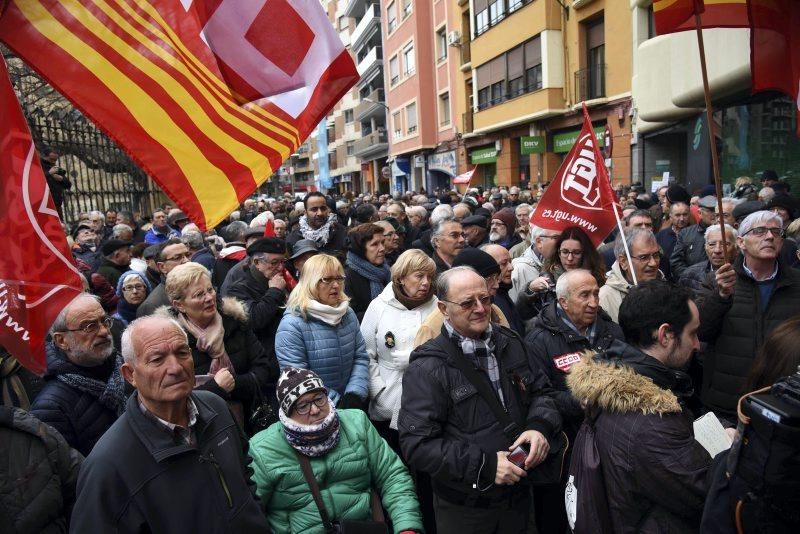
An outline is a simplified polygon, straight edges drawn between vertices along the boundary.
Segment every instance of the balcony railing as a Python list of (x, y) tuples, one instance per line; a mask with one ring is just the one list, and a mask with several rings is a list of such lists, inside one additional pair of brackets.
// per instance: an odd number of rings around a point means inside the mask
[(473, 121), (473, 111), (468, 111), (462, 114), (462, 129), (463, 133), (470, 133), (474, 130)]
[(379, 46), (374, 46), (366, 53), (359, 55), (359, 59), (357, 68), (359, 75), (363, 75), (375, 64), (382, 59), (382, 48)]
[(367, 154), (385, 149), (388, 142), (387, 132), (383, 131), (376, 131), (364, 136), (354, 142), (353, 156), (359, 157)]
[(386, 108), (385, 102), (384, 89), (380, 88), (373, 91), (361, 100), (355, 110), (355, 116), (356, 120), (361, 121), (374, 115), (380, 115), (385, 114)]
[(606, 68), (606, 64), (602, 64), (579, 70), (575, 72), (575, 82), (574, 86), (575, 92), (573, 101), (578, 102), (605, 97), (606, 93), (605, 80)]
[(378, 10), (379, 6), (376, 4), (372, 4), (368, 9), (367, 7), (365, 14), (357, 24), (355, 29), (350, 37), (350, 41), (354, 50), (359, 48), (362, 44), (362, 38), (368, 35), (368, 30), (379, 23), (379, 18), (380, 14)]
[(471, 42), (468, 36), (463, 36), (461, 42), (460, 48), (461, 58), (461, 66), (471, 63), (471, 49), (470, 44)]

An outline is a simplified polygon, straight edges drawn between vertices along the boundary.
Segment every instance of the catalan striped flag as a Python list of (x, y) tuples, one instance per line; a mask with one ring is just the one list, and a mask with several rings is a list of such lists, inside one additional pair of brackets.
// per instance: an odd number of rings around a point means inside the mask
[(318, 0), (8, 0), (0, 21), (0, 39), (51, 83), (114, 140), (145, 170), (202, 230), (215, 226), (272, 174), (357, 80), (358, 72)]
[(747, 0), (654, 0), (653, 4), (656, 32), (659, 35), (695, 29), (695, 13), (701, 14), (701, 28), (748, 27)]

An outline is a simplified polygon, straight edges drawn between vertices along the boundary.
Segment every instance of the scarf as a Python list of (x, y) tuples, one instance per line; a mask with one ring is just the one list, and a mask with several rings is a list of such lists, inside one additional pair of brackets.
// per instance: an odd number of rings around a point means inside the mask
[(300, 218), (299, 223), (300, 231), (304, 239), (315, 241), (319, 247), (323, 247), (329, 242), (331, 226), (337, 221), (337, 217), (335, 213), (331, 213), (328, 220), (324, 225), (317, 229), (311, 228), (305, 215)]
[(430, 300), (433, 292), (433, 284), (430, 285), (427, 293), (423, 297), (415, 299), (407, 296), (402, 286), (401, 286), (393, 282), (392, 288), (395, 298), (404, 306), (409, 310), (412, 310), (424, 304)]
[(56, 378), (60, 381), (80, 391), (91, 395), (97, 398), (99, 402), (114, 412), (119, 417), (125, 410), (126, 399), (125, 388), (125, 382), (120, 372), (120, 368), (123, 362), (122, 357), (117, 353), (115, 360), (115, 364), (109, 377), (106, 382), (79, 374), (71, 373), (59, 374)]
[(310, 457), (320, 457), (332, 450), (338, 444), (339, 438), (340, 421), (336, 409), (328, 398), (329, 413), (321, 423), (314, 425), (303, 425), (293, 420), (284, 414), (283, 410), (278, 411), (280, 421), (289, 444), (300, 453)]
[(364, 258), (355, 254), (351, 251), (348, 251), (346, 260), (347, 266), (360, 275), (368, 280), (370, 284), (370, 295), (371, 299), (375, 299), (382, 291), (391, 279), (391, 272), (389, 268), (385, 263), (379, 266), (374, 265)]
[(501, 385), (501, 380), (499, 368), (494, 351), (495, 346), (492, 336), (492, 327), (490, 323), (486, 331), (482, 334), (480, 338), (467, 338), (458, 333), (446, 319), (444, 325), (451, 339), (456, 345), (460, 347), (464, 355), (475, 362), (479, 368), (485, 371), (492, 385), (495, 390), (502, 405), (505, 407), (505, 402)]
[(227, 354), (224, 344), (224, 330), (221, 316), (218, 311), (211, 323), (203, 329), (193, 322), (184, 313), (178, 313), (176, 318), (183, 328), (190, 333), (196, 338), (196, 349), (207, 354), (212, 359), (208, 374), (213, 375), (218, 371), (223, 369), (227, 369), (235, 376), (235, 371), (232, 363)]
[(323, 304), (315, 300), (310, 300), (307, 308), (306, 309), (306, 313), (312, 317), (332, 326), (337, 326), (347, 312), (349, 307), (349, 301), (345, 300), (335, 307)]
[(124, 298), (120, 298), (118, 302), (116, 315), (115, 313), (114, 316), (119, 318), (126, 324), (123, 326), (126, 326), (131, 322), (136, 319), (136, 313), (139, 305), (135, 305), (130, 303), (126, 300)]

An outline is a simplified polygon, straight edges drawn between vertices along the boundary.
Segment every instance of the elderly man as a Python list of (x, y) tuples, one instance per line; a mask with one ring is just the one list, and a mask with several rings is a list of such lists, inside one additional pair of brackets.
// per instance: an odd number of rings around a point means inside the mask
[(118, 281), (122, 274), (130, 270), (131, 256), (131, 242), (116, 239), (112, 239), (105, 242), (101, 248), (103, 259), (96, 271), (110, 283), (112, 287), (116, 288)]
[(74, 230), (72, 235), (74, 242), (72, 249), (72, 253), (74, 257), (85, 262), (90, 266), (92, 270), (96, 270), (102, 260), (101, 251), (97, 245), (97, 236), (94, 230), (88, 224), (80, 223)]
[(281, 218), (277, 218), (273, 221), (274, 227), (275, 236), (281, 239), (285, 239), (286, 235), (287, 227), (287, 221)]
[(433, 248), (433, 259), (436, 265), (437, 276), (443, 272), (450, 268), (457, 254), (465, 247), (466, 241), (462, 226), (460, 223), (451, 218), (446, 218), (434, 223), (431, 232), (431, 244)]
[(126, 224), (120, 223), (112, 226), (110, 238), (125, 241), (133, 241), (133, 229)]
[(152, 314), (156, 309), (162, 306), (167, 306), (171, 304), (166, 294), (164, 282), (170, 271), (179, 265), (189, 262), (192, 255), (187, 246), (177, 238), (171, 238), (160, 245), (154, 257), (155, 264), (161, 275), (161, 282), (153, 289), (145, 300), (137, 310), (137, 317), (141, 317)]
[(665, 257), (660, 264), (666, 278), (671, 279), (671, 270), (669, 267), (669, 260), (680, 232), (689, 225), (691, 214), (688, 203), (678, 202), (669, 205), (669, 218), (670, 226), (656, 233), (656, 239)]
[(720, 225), (716, 224), (708, 227), (705, 233), (705, 250), (707, 257), (707, 261), (696, 264), (686, 269), (680, 279), (679, 284), (690, 289), (697, 297), (704, 285), (712, 285), (714, 272), (724, 264), (734, 262), (739, 250), (736, 244), (738, 233), (732, 226), (726, 225), (727, 258), (725, 255), (722, 244)]
[(521, 242), (521, 238), (515, 232), (517, 221), (512, 209), (506, 209), (502, 209), (492, 215), (490, 223), (490, 229), (489, 238), (491, 243), (500, 245), (508, 249), (510, 249), (517, 244)]
[(515, 207), (515, 213), (517, 220), (517, 225), (516, 232), (522, 241), (513, 246), (510, 250), (511, 257), (514, 258), (520, 257), (529, 246), (531, 242), (530, 227), (530, 216), (533, 210), (532, 206), (526, 203), (522, 203)]
[(289, 234), (286, 241), (291, 249), (298, 240), (305, 239), (314, 241), (322, 253), (333, 255), (344, 263), (347, 247), (347, 229), (338, 222), (338, 217), (328, 208), (326, 196), (319, 192), (313, 192), (306, 195), (303, 201), (305, 213)]
[(525, 295), (532, 296), (533, 292), (530, 284), (538, 278), (543, 266), (545, 259), (551, 256), (560, 233), (532, 225), (530, 225), (531, 246), (526, 249), (522, 256), (512, 260), (513, 269), (512, 274), (512, 289), (509, 294), (512, 300), (516, 303)]
[[(610, 316), (613, 321), (617, 322), (620, 305), (634, 283), (634, 274), (636, 283), (663, 278), (659, 270), (661, 255), (660, 248), (651, 230), (633, 227), (625, 231), (624, 237), (617, 237), (614, 248), (617, 259), (607, 274), (606, 284), (599, 291), (600, 306)], [(631, 264), (625, 251), (626, 242), (630, 254)]]
[(105, 215), (100, 211), (90, 211), (88, 215), (88, 220), (89, 224), (96, 235), (99, 243), (98, 244), (103, 242), (110, 237), (111, 229), (106, 227), (105, 222)]
[[(623, 223), (623, 227), (626, 231), (629, 228), (639, 228), (653, 230), (654, 226), (652, 214), (647, 209), (636, 209), (624, 216)], [(614, 248), (615, 239), (598, 247), (598, 251), (603, 259), (606, 268), (610, 270), (612, 265), (616, 260), (616, 254)]]
[(453, 213), (455, 221), (462, 222), (466, 218), (473, 214), (470, 205), (464, 202), (456, 204), (453, 208)]
[(106, 532), (129, 533), (154, 532), (268, 532), (267, 522), (254, 495), (247, 442), (223, 399), (210, 392), (193, 390), (195, 381), (192, 353), (186, 334), (176, 321), (162, 317), (148, 317), (133, 321), (122, 336), (124, 361), (122, 372), (125, 378), (137, 390), (127, 401), (123, 414), (98, 443), (81, 468), (71, 526), (71, 532)]
[(484, 245), (489, 243), (489, 234), (487, 226), (487, 219), (480, 215), (473, 215), (463, 219), (461, 222), (466, 237), (467, 245), (474, 248), (479, 248)]
[(118, 211), (116, 220), (117, 224), (124, 224), (128, 226), (132, 229), (133, 233), (131, 240), (135, 243), (140, 243), (144, 241), (145, 233), (139, 226), (131, 212), (122, 210), (124, 211)]
[(204, 239), (202, 233), (195, 231), (184, 231), (180, 239), (188, 248), (191, 255), (190, 261), (203, 265), (210, 272), (213, 270), (215, 259), (213, 252), (207, 247)]
[(219, 253), (215, 261), (212, 276), (212, 284), (219, 289), (224, 283), (228, 273), (246, 257), (246, 243), (248, 232), (248, 225), (242, 221), (233, 221), (227, 226), (223, 232), (223, 236), (226, 242), (224, 247)]
[(678, 236), (672, 253), (670, 257), (670, 267), (673, 279), (680, 279), (684, 271), (690, 266), (705, 260), (704, 237), (706, 228), (715, 223), (716, 217), (715, 212), (717, 201), (714, 196), (705, 196), (699, 200), (700, 223), (690, 226), (682, 230)]
[(512, 283), (511, 279), (513, 271), (513, 265), (509, 251), (500, 245), (492, 244), (481, 246), (481, 250), (490, 255), (497, 263), (500, 268), (500, 272), (498, 288), (493, 298), (493, 303), (497, 305), (503, 313), (507, 320), (511, 329), (521, 335), (524, 333), (524, 325), (516, 309), (515, 304), (511, 299), (509, 293), (512, 288)]
[(92, 295), (82, 294), (77, 297), (60, 312), (51, 328), (51, 341), (46, 344), (47, 368), (44, 377), (45, 385), (37, 396), (31, 408), (31, 413), (43, 422), (57, 429), (69, 444), (84, 455), (88, 454), (100, 438), (117, 419), (124, 409), (126, 391), (119, 367), (121, 362), (114, 348), (111, 330), (112, 320), (106, 315), (98, 299)]
[(167, 221), (167, 213), (162, 210), (158, 210), (153, 213), (152, 220), (152, 226), (146, 233), (143, 241), (149, 245), (162, 243), (173, 237), (177, 237), (177, 233), (168, 226)]
[[(530, 504), (529, 486), (519, 482), (547, 457), (550, 441), (560, 433), (561, 417), (550, 394), (549, 383), (544, 375), (531, 369), (525, 345), (514, 332), (490, 322), (490, 297), (485, 279), (469, 267), (458, 267), (445, 272), (437, 282), (438, 307), (445, 319), (440, 335), (414, 350), (403, 380), (403, 390), (398, 425), (401, 448), (411, 467), (432, 476), (437, 531), (441, 534), (527, 532)], [(527, 444), (529, 451), (521, 468), (509, 461), (508, 454), (521, 444)], [(508, 421), (496, 419), (490, 402), (506, 413)]]
[(744, 392), (744, 386), (755, 357), (765, 340), (776, 326), (787, 318), (797, 314), (800, 301), (800, 274), (779, 260), (784, 241), (782, 221), (778, 215), (765, 211), (758, 211), (748, 216), (741, 224), (736, 242), (741, 253), (732, 264), (727, 263), (715, 270), (715, 286), (705, 288), (700, 309), (701, 326), (698, 337), (710, 345), (705, 357), (703, 371), (703, 402), (707, 408), (730, 420), (734, 424), (738, 399)]

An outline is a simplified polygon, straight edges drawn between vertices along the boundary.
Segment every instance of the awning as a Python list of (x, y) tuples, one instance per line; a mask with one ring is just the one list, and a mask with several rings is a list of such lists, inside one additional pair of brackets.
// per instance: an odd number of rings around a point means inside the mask
[(400, 157), (396, 157), (391, 165), (392, 169), (392, 176), (396, 177), (401, 176), (410, 175), (410, 162), (408, 158)]

